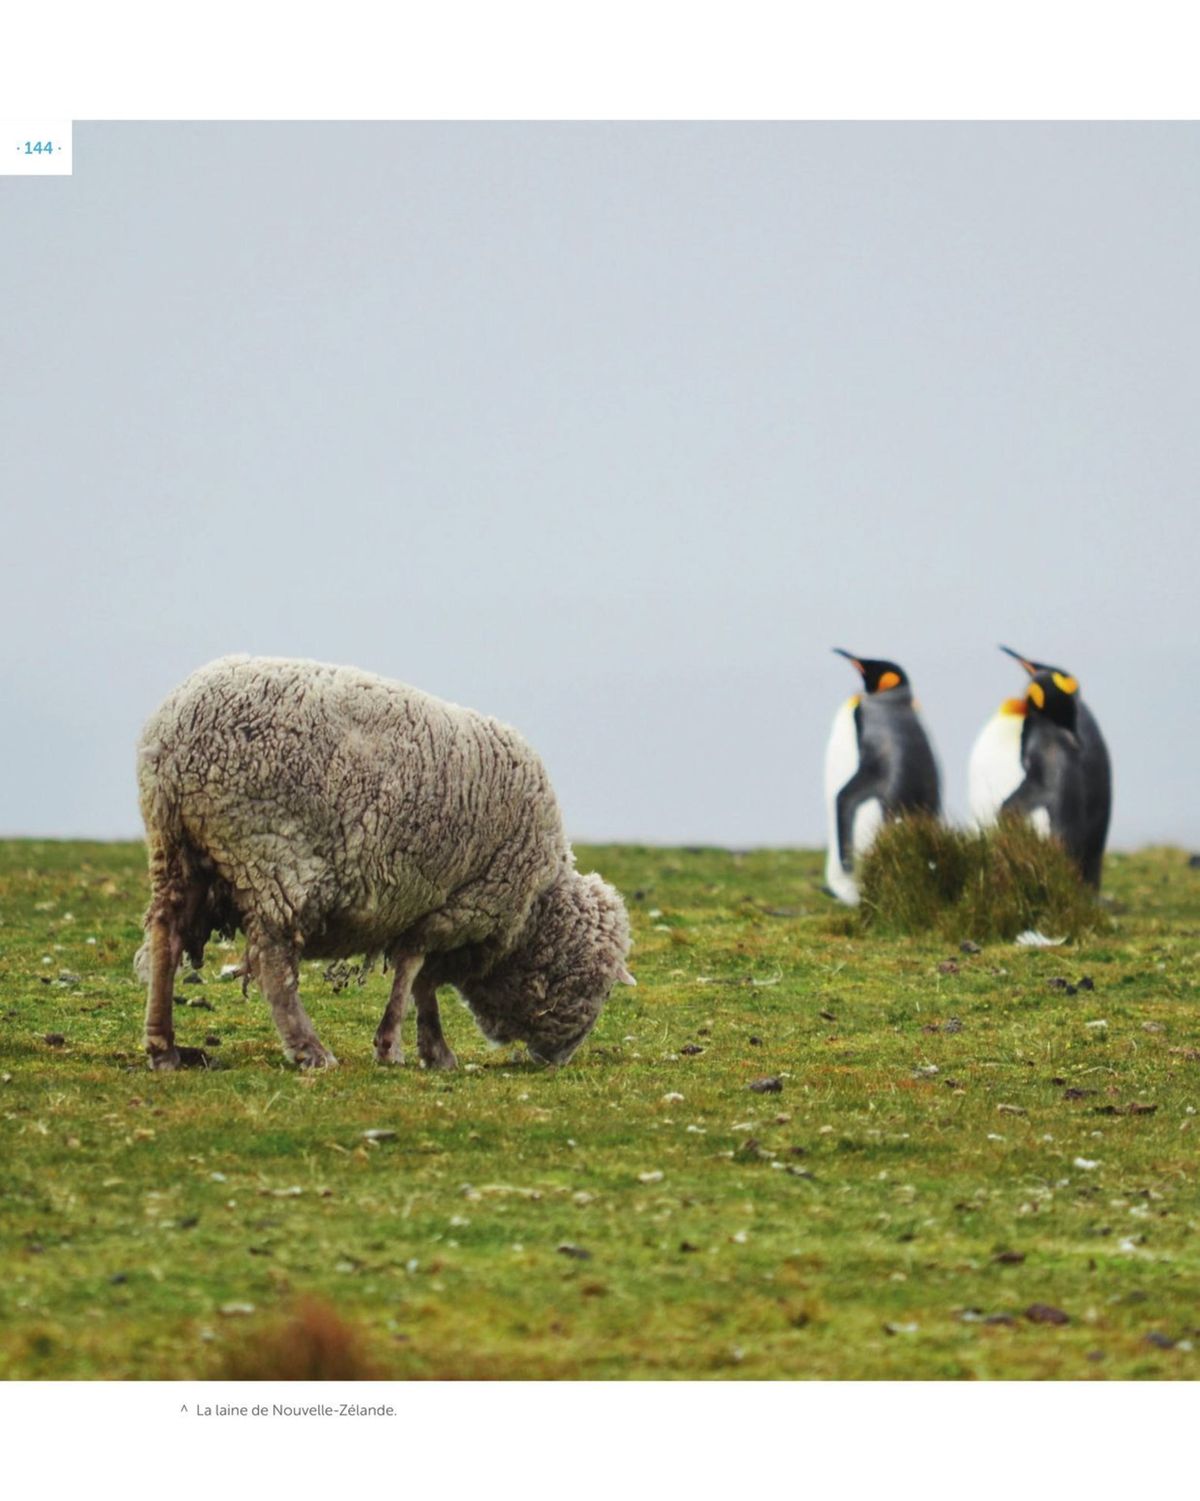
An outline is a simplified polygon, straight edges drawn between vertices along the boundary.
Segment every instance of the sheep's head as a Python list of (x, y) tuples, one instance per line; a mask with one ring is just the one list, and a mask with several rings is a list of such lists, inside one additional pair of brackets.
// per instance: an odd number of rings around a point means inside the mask
[(485, 975), (464, 986), (464, 995), (484, 1034), (497, 1043), (524, 1041), (536, 1062), (565, 1064), (590, 1032), (614, 984), (634, 982), (624, 963), (631, 943), (628, 918), (620, 895), (597, 875), (582, 876), (570, 869), (536, 901), (520, 944)]

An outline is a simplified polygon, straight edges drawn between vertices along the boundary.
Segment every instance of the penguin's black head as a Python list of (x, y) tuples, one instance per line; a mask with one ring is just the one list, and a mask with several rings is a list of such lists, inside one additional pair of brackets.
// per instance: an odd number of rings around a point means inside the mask
[(1040, 717), (1068, 732), (1073, 740), (1076, 732), (1078, 689), (1074, 679), (1054, 669), (1043, 669), (1033, 675), (1028, 685), (1026, 697), (1027, 711), (1031, 717)]
[(1016, 660), (1024, 667), (1031, 679), (1041, 674), (1047, 674), (1052, 677), (1057, 687), (1063, 692), (1070, 695), (1078, 695), (1079, 685), (1076, 679), (1061, 668), (1027, 659), (1011, 648), (1002, 645), (999, 649)]
[(850, 661), (859, 671), (862, 676), (865, 690), (869, 694), (884, 692), (909, 684), (908, 676), (899, 665), (891, 661), (860, 658), (849, 652), (835, 647), (834, 652)]

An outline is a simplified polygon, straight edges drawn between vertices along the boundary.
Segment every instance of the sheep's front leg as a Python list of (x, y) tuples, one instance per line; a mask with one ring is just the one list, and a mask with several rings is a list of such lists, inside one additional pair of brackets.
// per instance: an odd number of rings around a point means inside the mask
[(254, 966), (259, 985), (268, 1001), (288, 1059), (304, 1067), (316, 1068), (337, 1066), (337, 1059), (321, 1043), (298, 995), (299, 967), (295, 949), (274, 939), (262, 939), (254, 945)]
[(418, 979), (414, 989), (418, 1015), (418, 1051), (423, 1066), (432, 1069), (452, 1069), (457, 1067), (457, 1059), (447, 1043), (442, 1032), (436, 985), (427, 979)]
[(402, 1025), (407, 1012), (415, 980), (424, 961), (424, 955), (397, 954), (393, 956), (395, 975), (388, 1003), (374, 1038), (375, 1057), (380, 1063), (403, 1064)]

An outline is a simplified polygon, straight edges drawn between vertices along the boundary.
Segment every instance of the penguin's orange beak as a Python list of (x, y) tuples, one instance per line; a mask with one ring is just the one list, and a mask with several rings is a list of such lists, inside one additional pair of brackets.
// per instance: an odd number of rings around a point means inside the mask
[(833, 648), (833, 653), (841, 656), (851, 662), (854, 667), (865, 677), (865, 669), (861, 660), (846, 650), (839, 648)]
[(1020, 663), (1031, 677), (1035, 676), (1038, 670), (1037, 665), (1025, 658), (1019, 653), (1013, 649), (1003, 645), (1000, 645), (999, 649)]

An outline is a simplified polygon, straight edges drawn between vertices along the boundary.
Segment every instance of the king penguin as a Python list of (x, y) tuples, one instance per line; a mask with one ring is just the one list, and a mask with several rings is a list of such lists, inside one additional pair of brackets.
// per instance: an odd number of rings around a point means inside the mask
[(864, 692), (847, 700), (835, 714), (825, 760), (825, 785), (829, 830), (825, 886), (842, 902), (857, 906), (860, 897), (854, 873), (855, 864), (873, 843), (883, 822), (905, 811), (922, 811), (937, 815), (940, 808), (939, 774), (931, 745), (919, 715), (905, 670), (892, 661), (859, 658), (841, 649), (833, 649), (856, 667), (862, 678)]
[(1043, 834), (1061, 839), (1087, 883), (1098, 889), (1111, 811), (1111, 765), (1108, 750), (1095, 717), (1082, 699), (1077, 680), (1063, 669), (1028, 659), (1007, 647), (999, 648), (1023, 665), (1030, 678), (1025, 698), (1007, 700), (978, 736), (969, 761), (969, 802), (972, 819), (979, 828), (994, 824), (1002, 811), (1024, 812)]

